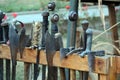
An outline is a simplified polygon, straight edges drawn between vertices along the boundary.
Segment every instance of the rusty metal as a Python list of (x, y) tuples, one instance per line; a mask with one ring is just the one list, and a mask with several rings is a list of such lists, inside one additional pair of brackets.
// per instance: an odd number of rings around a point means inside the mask
[[(5, 32), (3, 27), (1, 25), (3, 17), (4, 19), (5, 14), (1, 11), (0, 12), (0, 44), (6, 43), (5, 42)], [(4, 80), (4, 76), (3, 78), (4, 74), (4, 64), (3, 59), (0, 59), (0, 80)]]
[[(43, 37), (42, 40), (43, 38), (43, 43), (44, 43), (43, 47), (45, 47), (45, 36), (46, 32), (48, 29), (48, 23), (49, 25), (48, 20), (49, 13), (47, 12), (43, 12), (42, 17), (43, 15), (43, 31), (44, 29), (43, 33)], [(46, 65), (42, 65), (42, 80), (46, 80)]]
[(55, 51), (60, 50), (60, 47), (63, 47), (62, 43), (63, 45), (60, 33), (58, 33), (58, 30), (57, 23), (59, 19), (59, 16), (57, 14), (53, 14), (51, 18), (52, 25), (51, 23), (52, 27), (51, 25), (51, 34), (48, 32), (47, 31), (46, 38), (46, 53), (48, 65), (48, 79), (51, 80), (57, 80), (58, 76), (58, 74), (57, 67), (54, 67), (52, 66), (53, 62), (53, 57), (55, 53)]
[(49, 2), (48, 5), (48, 10), (50, 11), (54, 11), (55, 7), (56, 7), (55, 2)]
[[(19, 43), (20, 40), (21, 38), (20, 36), (25, 35), (25, 33), (21, 33), (24, 29), (22, 29), (22, 31), (19, 34), (16, 32), (16, 26), (15, 25), (16, 22), (20, 22), (21, 23), (20, 21), (11, 22), (11, 23), (9, 23), (9, 42), (11, 43), (9, 45), (10, 45), (11, 59), (12, 59), (12, 80), (16, 80), (16, 65), (17, 65), (17, 61), (16, 62), (17, 54), (19, 52), (20, 48), (22, 48), (22, 47), (19, 47), (20, 44), (23, 42), (24, 43), (25, 41), (23, 41)], [(22, 37), (23, 40), (25, 37)], [(21, 25), (23, 27), (23, 24)], [(24, 47), (24, 46), (23, 47)], [(23, 49), (24, 49), (24, 48)]]

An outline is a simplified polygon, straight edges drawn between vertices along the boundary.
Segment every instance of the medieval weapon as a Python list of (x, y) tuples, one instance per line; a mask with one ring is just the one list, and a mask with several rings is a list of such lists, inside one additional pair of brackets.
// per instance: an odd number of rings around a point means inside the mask
[(48, 76), (47, 80), (55, 80), (55, 78), (53, 74), (53, 70), (54, 71), (52, 67), (53, 63), (53, 57), (56, 51), (55, 48), (55, 39), (47, 30), (45, 39), (46, 41), (46, 55), (48, 66)]
[[(77, 20), (74, 21), (68, 21), (68, 28), (67, 28), (67, 48), (73, 47), (71, 49), (74, 49), (75, 48), (75, 42), (76, 40), (75, 40), (76, 38), (75, 37), (76, 37), (76, 27), (77, 27)], [(78, 14), (78, 4), (79, 4), (79, 0), (70, 0), (70, 13), (71, 11), (75, 11), (77, 15)], [(66, 69), (65, 73), (66, 73), (66, 80), (70, 80), (70, 70)], [(75, 73), (75, 71), (73, 71), (73, 73)], [(73, 75), (75, 77), (75, 75)], [(72, 72), (72, 71), (71, 71)]]
[[(39, 73), (39, 60), (40, 50), (44, 50), (45, 48), (45, 34), (48, 29), (48, 19), (49, 13), (47, 12), (43, 12), (42, 17), (43, 15), (43, 23), (41, 24), (40, 22), (36, 22), (34, 25), (33, 29), (32, 30), (32, 48), (35, 48), (33, 49), (37, 48), (36, 65), (35, 63), (34, 65), (34, 80), (37, 80)], [(44, 64), (42, 67), (42, 80), (45, 80), (46, 75), (45, 77), (46, 71), (46, 67)]]
[[(1, 25), (3, 29), (4, 35), (2, 35), (6, 37), (5, 38), (3, 42), (7, 44), (7, 43), (9, 40), (9, 26), (6, 22), (2, 22)], [(11, 72), (10, 64), (10, 60), (8, 59), (5, 60), (6, 66), (6, 80), (10, 80), (10, 70)]]
[[(43, 20), (42, 31), (42, 43), (43, 43), (42, 45), (45, 49), (45, 35), (48, 29), (48, 19), (49, 13), (47, 12), (45, 12), (41, 15), (43, 16)], [(43, 65), (42, 68), (42, 80), (45, 80), (46, 78), (45, 74), (46, 76), (46, 65)]]
[(33, 41), (32, 39), (33, 44), (31, 45), (33, 45), (35, 49), (37, 49), (36, 63), (34, 65), (34, 80), (38, 80), (37, 79), (39, 75), (39, 61), (40, 49), (39, 48), (41, 44), (40, 41), (41, 43), (41, 39), (42, 35), (41, 37), (41, 31), (42, 29), (41, 28), (42, 26), (40, 22), (35, 22), (33, 28)]
[[(15, 80), (16, 77), (16, 65), (17, 65), (16, 58), (17, 58), (17, 52), (21, 50), (21, 52), (23, 52), (25, 46), (22, 47), (20, 44), (22, 44), (25, 43), (26, 40), (23, 41), (20, 40), (27, 38), (25, 37), (25, 28), (23, 27), (23, 23), (19, 21), (16, 20), (15, 22), (11, 22), (11, 23), (9, 23), (9, 42), (11, 43), (9, 45), (10, 46), (11, 58), (12, 59), (12, 80)], [(18, 33), (16, 32), (16, 27), (15, 24), (18, 22), (19, 22), (21, 25), (22, 26), (21, 31)], [(23, 53), (20, 54), (22, 56)], [(20, 49), (21, 47), (22, 49)], [(21, 39), (21, 38), (23, 38)], [(23, 33), (22, 32), (23, 32)], [(20, 45), (20, 46), (19, 45)]]
[(48, 5), (48, 10), (50, 11), (54, 11), (56, 4), (55, 6), (55, 2), (49, 2)]
[(34, 65), (34, 80), (38, 80), (37, 79), (39, 75), (39, 61), (40, 49), (39, 48), (41, 44), (41, 43), (42, 34), (41, 36), (42, 31), (42, 24), (39, 22), (35, 22), (33, 23), (32, 32), (32, 47), (33, 49), (37, 49), (36, 63)]
[[(69, 45), (71, 45), (67, 48), (61, 48), (60, 51), (60, 57), (62, 60), (65, 56), (66, 58), (66, 54), (71, 51), (75, 48), (74, 39), (73, 41), (74, 37), (73, 39), (74, 35), (73, 37), (72, 35), (76, 34), (74, 33), (74, 29), (73, 29), (75, 26), (75, 21), (76, 21), (78, 16), (76, 12), (75, 11), (71, 11), (69, 14), (69, 19), (72, 23), (71, 24), (72, 26), (71, 31), (72, 29), (71, 33), (71, 38), (69, 37), (71, 41), (70, 41)], [(68, 69), (64, 69), (67, 71), (65, 71), (66, 75), (66, 80), (69, 80), (69, 70)], [(69, 34), (69, 33), (68, 32), (68, 34)], [(68, 39), (68, 41), (69, 41), (69, 40)]]
[(59, 17), (57, 14), (53, 14), (55, 15), (52, 15), (51, 20), (52, 23), (51, 26), (52, 24), (51, 29), (51, 35), (48, 31), (46, 34), (46, 54), (48, 65), (48, 79), (51, 80), (57, 80), (57, 72), (58, 74), (57, 68), (52, 66), (53, 64), (53, 57), (56, 51), (59, 50), (62, 45), (62, 41), (59, 40), (61, 40), (61, 36), (58, 32), (57, 21), (58, 23)]
[[(1, 11), (0, 12), (0, 44), (4, 43), (4, 41), (3, 28), (1, 27), (2, 19), (4, 18), (5, 14)], [(3, 59), (0, 59), (0, 80), (3, 80)]]

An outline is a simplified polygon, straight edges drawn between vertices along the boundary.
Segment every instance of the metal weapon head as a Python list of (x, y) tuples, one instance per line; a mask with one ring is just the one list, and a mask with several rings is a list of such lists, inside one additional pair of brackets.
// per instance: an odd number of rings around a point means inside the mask
[(55, 6), (55, 2), (49, 2), (48, 5), (48, 10), (50, 11), (54, 11), (56, 4)]
[(58, 14), (54, 14), (51, 18), (51, 22), (54, 23), (59, 21), (59, 17)]
[(2, 20), (4, 18), (5, 14), (0, 10), (0, 20)]
[(24, 27), (24, 23), (18, 20), (13, 20), (14, 25), (17, 25), (15, 24), (20, 23), (20, 26), (23, 27)]
[(48, 17), (49, 16), (49, 12), (43, 12), (42, 15), (44, 17)]
[(77, 13), (75, 11), (71, 11), (69, 14), (69, 20), (72, 21), (76, 21), (78, 17)]
[(81, 24), (82, 24), (82, 27), (85, 32), (87, 30), (89, 25), (89, 21), (85, 20), (83, 20)]

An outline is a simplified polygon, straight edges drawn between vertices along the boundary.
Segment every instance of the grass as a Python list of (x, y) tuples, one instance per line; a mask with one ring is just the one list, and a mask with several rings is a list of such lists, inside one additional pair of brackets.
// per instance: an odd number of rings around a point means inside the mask
[[(36, 0), (34, 1), (34, 0), (29, 0), (28, 2), (27, 0), (25, 1), (25, 0), (4, 0), (2, 3), (0, 3), (0, 10), (5, 11), (5, 12), (26, 11), (27, 10), (29, 11), (29, 10), (38, 10), (40, 8), (40, 3), (39, 0)], [(35, 2), (36, 1), (36, 2)], [(34, 3), (34, 4), (33, 4)]]
[[(41, 10), (43, 10), (47, 8), (47, 4), (48, 4), (50, 0), (44, 0), (46, 1), (42, 0), (2, 0), (0, 4), (0, 10), (4, 11), (5, 12), (13, 12), (26, 11)], [(56, 6), (57, 4), (56, 8), (58, 8), (56, 9), (63, 8), (68, 4), (68, 2), (64, 2), (64, 3), (60, 1), (56, 1)]]

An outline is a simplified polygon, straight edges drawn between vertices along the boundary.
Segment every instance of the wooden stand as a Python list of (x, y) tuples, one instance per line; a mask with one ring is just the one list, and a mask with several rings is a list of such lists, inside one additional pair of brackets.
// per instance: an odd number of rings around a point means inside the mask
[[(117, 77), (116, 76), (117, 73), (120, 73), (120, 57), (118, 56), (109, 56), (107, 55), (103, 57), (95, 57), (95, 69), (94, 73), (97, 73), (99, 75), (99, 79), (97, 80), (116, 80)], [(57, 52), (56, 53), (53, 58), (53, 66), (59, 67), (73, 69), (71, 70), (85, 71), (89, 71), (87, 56), (84, 57), (86, 58), (82, 58), (77, 55), (73, 54), (75, 55), (71, 55), (66, 58), (62, 60), (60, 60), (60, 58), (59, 51)], [(36, 59), (36, 52), (35, 50), (31, 50), (27, 48), (26, 48), (24, 52), (23, 58), (21, 59), (19, 54), (18, 52), (17, 59), (19, 61), (31, 63), (35, 63)], [(1, 52), (0, 54), (0, 58), (7, 59), (11, 59), (9, 47), (5, 45), (0, 45), (0, 51), (1, 49), (0, 53)], [(45, 55), (44, 51), (39, 52), (41, 53), (39, 57), (41, 58), (39, 58), (40, 60), (40, 64), (43, 65), (47, 65), (46, 57), (46, 53)], [(70, 73), (73, 74), (75, 73)]]

